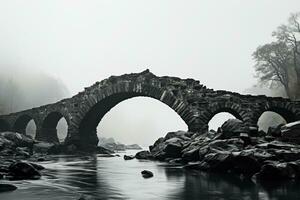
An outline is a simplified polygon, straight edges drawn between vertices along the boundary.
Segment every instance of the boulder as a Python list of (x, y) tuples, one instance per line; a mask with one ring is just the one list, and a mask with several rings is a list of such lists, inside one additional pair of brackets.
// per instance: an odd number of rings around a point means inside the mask
[(272, 126), (268, 128), (268, 130), (267, 135), (275, 137), (275, 138), (280, 137), (281, 137), (281, 127), (285, 124), (280, 124), (280, 125), (273, 127)]
[(211, 150), (215, 152), (226, 153), (237, 152), (243, 150), (244, 146), (244, 141), (238, 138), (234, 138), (230, 139), (226, 139), (222, 140), (218, 139), (211, 142), (210, 143), (209, 145), (210, 149)]
[(97, 146), (96, 148), (96, 152), (99, 154), (111, 154), (115, 153), (115, 152), (109, 149), (105, 149), (107, 148), (101, 146)]
[(123, 156), (124, 160), (131, 160), (135, 158), (134, 156), (130, 155), (131, 156), (125, 155), (124, 154), (124, 158)]
[(221, 131), (222, 133), (221, 138), (226, 139), (234, 137), (239, 137), (240, 135), (240, 133), (249, 133), (250, 131), (249, 127), (242, 122), (241, 120), (235, 119), (228, 119), (221, 127)]
[(4, 136), (0, 135), (0, 151), (1, 151), (5, 149), (13, 149), (11, 148), (15, 147), (16, 144), (10, 140), (6, 139)]
[(285, 125), (281, 127), (281, 134), (282, 140), (291, 142), (295, 143), (300, 144), (300, 121), (295, 121), (297, 122), (290, 123)]
[(182, 131), (178, 131), (176, 132), (168, 132), (164, 139), (165, 141), (175, 137), (179, 138), (183, 140), (190, 140), (191, 136), (195, 133)]
[(153, 158), (152, 154), (148, 151), (140, 151), (142, 152), (138, 152), (135, 156), (136, 159), (153, 159)]
[(32, 165), (30, 163), (22, 162), (16, 162), (18, 163), (11, 164), (9, 167), (9, 173), (14, 177), (12, 178), (16, 180), (31, 179), (38, 179), (42, 176), (41, 175), (37, 169)]
[(150, 178), (154, 176), (154, 175), (151, 171), (147, 170), (143, 170), (141, 173), (144, 178)]
[[(232, 168), (231, 159), (232, 159), (232, 155), (227, 153), (210, 153), (206, 155), (203, 161), (204, 162), (205, 162), (209, 165), (209, 170), (212, 171), (227, 171)], [(205, 163), (202, 164), (202, 165), (205, 164)]]
[(181, 154), (182, 146), (180, 142), (169, 142), (171, 143), (167, 143), (164, 149), (165, 155), (168, 158), (180, 158), (181, 156)]
[(0, 132), (0, 136), (2, 136), (8, 140), (12, 141), (16, 146), (21, 147), (31, 147), (33, 145), (34, 141), (31, 137), (18, 133), (14, 132), (2, 132), (1, 134)]
[(293, 168), (293, 164), (288, 165), (288, 163), (284, 163), (272, 162), (269, 161), (269, 162), (262, 166), (261, 170), (256, 174), (253, 177), (259, 180), (277, 180), (292, 179), (298, 176), (297, 171)]
[(10, 184), (0, 184), (0, 193), (4, 192), (13, 191), (17, 189), (18, 188), (14, 185)]
[(184, 162), (188, 162), (201, 160), (200, 159), (200, 155), (199, 151), (200, 147), (196, 146), (193, 146), (195, 147), (188, 150), (189, 151), (184, 151), (183, 155), (182, 153), (182, 158)]

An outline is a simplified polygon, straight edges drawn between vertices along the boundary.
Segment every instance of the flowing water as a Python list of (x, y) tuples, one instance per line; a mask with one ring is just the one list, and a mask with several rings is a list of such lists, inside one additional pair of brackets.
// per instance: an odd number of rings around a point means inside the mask
[[(36, 200), (40, 199), (61, 200), (73, 200), (78, 199), (84, 194), (86, 198), (106, 200), (107, 199), (133, 199), (142, 200), (153, 199), (157, 200), (172, 199), (172, 200), (181, 199), (194, 200), (192, 199), (215, 200), (219, 199), (240, 200), (261, 199), (265, 200), (300, 199), (300, 184), (295, 182), (282, 183), (278, 184), (270, 183), (262, 184), (256, 184), (250, 180), (244, 180), (239, 177), (228, 175), (209, 174), (195, 171), (186, 171), (180, 167), (170, 166), (164, 163), (149, 161), (140, 161), (135, 159), (127, 161), (123, 160), (123, 154), (119, 157), (102, 157), (98, 155), (88, 156), (55, 156), (51, 161), (39, 162), (46, 167), (40, 180), (24, 181), (16, 181), (12, 182), (19, 188), (12, 192), (0, 193), (0, 200)], [(154, 173), (154, 177), (149, 179), (144, 179), (140, 172), (145, 169), (149, 170)], [(126, 155), (134, 154), (136, 152), (130, 151)]]

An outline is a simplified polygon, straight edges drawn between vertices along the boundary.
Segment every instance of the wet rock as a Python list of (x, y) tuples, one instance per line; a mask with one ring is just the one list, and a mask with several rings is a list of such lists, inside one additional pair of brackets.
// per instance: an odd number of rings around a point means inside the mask
[(267, 134), (267, 135), (272, 136), (276, 138), (281, 137), (281, 127), (284, 125), (282, 124), (279, 125), (275, 127), (269, 127)]
[(33, 139), (28, 136), (18, 133), (14, 132), (13, 132), (2, 132), (1, 131), (0, 136), (2, 136), (8, 140), (12, 141), (16, 146), (21, 147), (31, 147), (33, 145), (34, 141)]
[(220, 139), (210, 142), (209, 146), (212, 151), (212, 149), (216, 152), (224, 153), (237, 152), (243, 150), (244, 146), (244, 141), (238, 138), (234, 138), (232, 139), (228, 139), (220, 140)]
[(183, 159), (181, 158), (178, 158), (174, 159), (170, 159), (168, 162), (173, 165), (182, 164), (183, 164)]
[(99, 154), (111, 154), (115, 153), (115, 152), (109, 149), (107, 149), (101, 146), (97, 146), (99, 147), (96, 147), (96, 152)]
[(230, 162), (231, 162), (231, 165), (230, 170), (234, 171), (235, 173), (251, 176), (259, 171), (261, 167), (261, 165), (255, 157), (251, 155), (239, 154), (237, 155), (233, 155)]
[(38, 179), (42, 176), (41, 175), (37, 169), (29, 163), (22, 162), (18, 162), (9, 166), (9, 173), (14, 177), (12, 178), (16, 180), (31, 179)]
[(131, 160), (135, 158), (134, 156), (130, 155), (131, 156), (125, 155), (124, 154), (124, 158), (123, 156), (124, 160)]
[(294, 143), (300, 144), (300, 121), (295, 121), (297, 122), (290, 123), (285, 125), (281, 127), (281, 132), (282, 140), (287, 141)]
[(300, 176), (299, 175), (293, 166), (293, 164), (288, 165), (288, 163), (270, 162), (270, 161), (266, 163), (268, 164), (263, 165), (261, 169), (258, 173), (254, 175), (254, 179), (255, 178), (259, 180), (277, 180), (292, 179), (298, 176)]
[(166, 157), (171, 158), (179, 158), (181, 157), (182, 145), (180, 142), (181, 141), (173, 141), (168, 143), (167, 143), (164, 149), (165, 155)]
[(182, 153), (182, 159), (186, 162), (196, 161), (200, 160), (199, 151), (200, 147), (196, 146), (195, 147), (187, 151), (184, 151), (183, 155)]
[(10, 184), (0, 184), (0, 193), (4, 192), (13, 191), (17, 189), (18, 188), (14, 185)]
[(136, 159), (153, 159), (153, 158), (152, 154), (148, 151), (140, 151), (142, 152), (138, 152), (135, 156)]
[(178, 131), (176, 132), (171, 132), (167, 133), (167, 134), (164, 139), (165, 139), (165, 141), (175, 137), (179, 138), (183, 140), (190, 140), (191, 136), (195, 133), (182, 131)]
[(210, 153), (206, 155), (203, 161), (204, 162), (206, 162), (209, 166), (209, 170), (212, 171), (227, 171), (232, 167), (231, 163), (232, 155), (227, 153)]
[(150, 178), (154, 176), (154, 175), (151, 171), (147, 170), (143, 170), (141, 173), (144, 178)]
[(29, 164), (31, 165), (36, 169), (40, 171), (40, 170), (44, 170), (46, 168), (44, 166), (34, 163), (30, 162)]
[(244, 124), (241, 120), (235, 119), (229, 119), (221, 126), (221, 130), (222, 134), (221, 137), (222, 139), (226, 139), (234, 137), (239, 137), (240, 135), (240, 133), (249, 133), (250, 131), (249, 127)]

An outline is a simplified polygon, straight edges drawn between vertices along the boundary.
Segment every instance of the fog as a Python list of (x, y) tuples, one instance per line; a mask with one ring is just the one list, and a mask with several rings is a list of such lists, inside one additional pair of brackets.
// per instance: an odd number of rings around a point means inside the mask
[[(191, 1), (169, 0), (161, 1), (155, 0), (151, 1), (137, 0), (126, 1), (92, 0), (88, 1), (78, 0), (53, 0), (49, 1), (27, 0), (0, 1), (0, 59), (1, 87), (5, 86), (4, 82), (20, 83), (17, 89), (23, 97), (14, 98), (14, 107), (5, 111), (17, 110), (52, 102), (64, 97), (74, 95), (85, 87), (110, 76), (133, 72), (140, 72), (147, 68), (157, 75), (177, 76), (183, 78), (193, 78), (210, 88), (228, 90), (241, 93), (271, 93), (265, 89), (251, 88), (257, 81), (254, 75), (254, 62), (251, 55), (255, 50), (257, 46), (271, 41), (271, 34), (277, 26), (285, 22), (291, 12), (300, 11), (300, 4), (299, 0), (276, 1), (272, 0), (253, 0), (249, 1), (231, 0), (223, 1), (215, 0)], [(187, 128), (184, 122), (171, 110), (161, 103), (151, 99), (141, 99), (135, 98), (121, 103), (105, 116), (98, 128), (100, 134), (114, 137), (122, 142), (147, 144), (153, 142), (158, 136), (162, 136), (168, 131)], [(210, 126), (215, 128), (229, 117), (224, 115), (216, 119)]]

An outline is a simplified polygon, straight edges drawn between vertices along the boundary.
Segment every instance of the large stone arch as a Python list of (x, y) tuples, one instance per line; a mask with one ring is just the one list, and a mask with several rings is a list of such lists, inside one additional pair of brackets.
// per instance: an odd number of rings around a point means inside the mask
[(19, 133), (26, 135), (26, 128), (29, 122), (32, 120), (36, 123), (35, 119), (30, 115), (28, 114), (23, 114), (19, 116), (14, 123), (13, 128), (13, 130)]
[(193, 112), (184, 101), (175, 97), (171, 91), (165, 90), (158, 87), (154, 87), (153, 85), (142, 83), (132, 83), (126, 82), (122, 83), (113, 84), (106, 88), (97, 91), (86, 97), (86, 103), (82, 104), (82, 106), (79, 112), (80, 114), (77, 119), (79, 122), (78, 126), (80, 141), (86, 141), (82, 143), (94, 144), (94, 145), (98, 143), (98, 139), (96, 133), (96, 128), (99, 123), (103, 117), (108, 111), (119, 103), (130, 98), (136, 97), (140, 96), (153, 98), (165, 104), (175, 111), (183, 120), (188, 126), (191, 130), (191, 117), (193, 116)]
[(0, 119), (0, 132), (7, 131), (9, 131), (11, 128), (9, 124), (6, 120), (2, 119)]
[(60, 119), (64, 118), (67, 122), (68, 126), (70, 121), (68, 116), (65, 111), (52, 110), (50, 111), (44, 115), (44, 117), (41, 121), (39, 128), (39, 129), (37, 132), (36, 139), (42, 141), (58, 143), (59, 142), (57, 134), (57, 125)]

